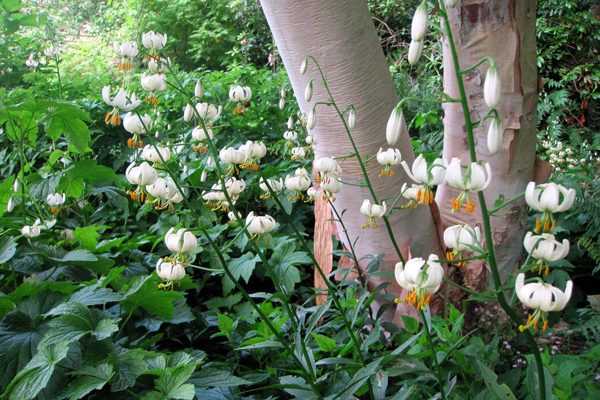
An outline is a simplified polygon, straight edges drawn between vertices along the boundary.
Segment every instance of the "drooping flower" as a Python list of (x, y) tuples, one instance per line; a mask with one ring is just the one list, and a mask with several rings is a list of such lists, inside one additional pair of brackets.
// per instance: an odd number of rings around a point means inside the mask
[(491, 170), (490, 165), (486, 162), (477, 163), (473, 162), (465, 167), (461, 166), (461, 162), (459, 158), (452, 158), (447, 168), (445, 179), (447, 184), (453, 188), (461, 190), (459, 196), (452, 200), (452, 212), (457, 211), (464, 207), (465, 211), (472, 213), (475, 209), (475, 204), (470, 197), (470, 192), (478, 192), (486, 189), (491, 181)]
[(262, 158), (266, 156), (267, 150), (266, 146), (264, 142), (258, 141), (248, 141), (239, 147), (239, 150), (245, 152), (245, 157), (244, 162), (239, 166), (243, 169), (247, 169), (255, 171), (259, 170), (259, 163)]
[(395, 173), (391, 167), (397, 165), (401, 162), (401, 155), (400, 150), (394, 148), (390, 148), (384, 151), (381, 147), (376, 156), (377, 162), (383, 167), (380, 171), (379, 176), (393, 176)]
[(315, 200), (320, 193), (320, 189), (316, 187), (312, 186), (311, 187), (307, 189), (306, 193), (307, 199), (307, 201), (315, 201)]
[(325, 197), (333, 202), (335, 199), (335, 195), (341, 191), (343, 185), (339, 178), (335, 176), (331, 175), (332, 176), (327, 176), (321, 179), (320, 186), (323, 191)]
[(251, 235), (259, 235), (271, 232), (278, 226), (274, 218), (269, 215), (260, 216), (253, 213), (255, 212), (250, 212), (246, 218), (246, 227), (248, 231)]
[(537, 332), (540, 319), (542, 322), (542, 332), (546, 331), (548, 327), (547, 313), (562, 311), (566, 306), (571, 298), (573, 285), (570, 279), (566, 284), (564, 292), (558, 288), (543, 282), (536, 282), (525, 284), (525, 275), (521, 272), (517, 277), (515, 283), (515, 292), (521, 303), (526, 307), (534, 310), (533, 314), (529, 314), (527, 322), (519, 326), (519, 330), (522, 332), (528, 329), (532, 329)]
[(503, 143), (504, 130), (503, 129), (502, 122), (497, 118), (492, 118), (488, 128), (487, 137), (487, 147), (490, 154), (494, 154), (498, 152), (501, 148)]
[(148, 103), (154, 106), (158, 105), (158, 99), (154, 92), (166, 90), (167, 86), (165, 74), (156, 73), (158, 74), (145, 74), (141, 76), (141, 85), (143, 89), (152, 93), (145, 99)]
[(129, 183), (140, 186), (144, 186), (151, 185), (158, 177), (158, 173), (151, 165), (146, 162), (142, 162), (141, 164), (137, 165), (134, 163), (130, 164), (126, 170), (126, 177)]
[(245, 162), (246, 158), (246, 151), (232, 147), (226, 147), (221, 149), (219, 153), (219, 157), (221, 161), (227, 164), (237, 165)]
[[(271, 193), (269, 187), (273, 192), (277, 193), (283, 191), (285, 188), (285, 184), (282, 178), (277, 179), (271, 178), (265, 180), (262, 176), (259, 181), (259, 187), (263, 193), (259, 197), (264, 200), (271, 197)], [(267, 185), (268, 182), (268, 187)]]
[(142, 34), (142, 43), (145, 48), (152, 50), (158, 50), (162, 49), (165, 45), (167, 40), (167, 35), (151, 31)]
[[(472, 227), (469, 225), (464, 225), (458, 224), (446, 228), (443, 234), (444, 243), (447, 248), (452, 250), (447, 251), (446, 256), (449, 261), (453, 261), (462, 258), (464, 253), (478, 253), (483, 251), (481, 241), (481, 233), (479, 227)], [(459, 267), (464, 265), (464, 261), (456, 263)]]
[(286, 130), (283, 135), (283, 138), (288, 141), (291, 142), (296, 142), (297, 140), (298, 134), (294, 131), (290, 130)]
[(306, 155), (306, 151), (304, 147), (293, 147), (291, 150), (291, 159), (294, 160), (301, 160), (305, 159)]
[(336, 160), (330, 157), (321, 157), (314, 160), (313, 165), (314, 170), (317, 171), (321, 179), (332, 175), (337, 176), (341, 174), (341, 168)]
[(285, 185), (286, 189), (293, 193), (290, 196), (290, 200), (298, 200), (303, 198), (303, 192), (307, 190), (311, 185), (311, 180), (307, 171), (303, 168), (299, 168), (295, 170), (294, 175), (287, 175), (285, 179)]
[(179, 254), (188, 253), (192, 253), (196, 250), (197, 244), (197, 240), (194, 234), (188, 230), (184, 228), (177, 229), (173, 228), (170, 228), (165, 235), (165, 244), (169, 250), (175, 253)]
[(61, 206), (65, 203), (66, 199), (66, 194), (64, 193), (50, 193), (52, 194), (48, 194), (46, 198), (46, 202), (50, 208), (51, 213), (54, 215), (58, 214), (59, 211)]
[(29, 238), (33, 238), (37, 237), (41, 234), (42, 228), (39, 224), (35, 224), (33, 225), (26, 225), (22, 227), (20, 231), (23, 236)]
[(404, 208), (414, 208), (418, 206), (419, 202), (422, 198), (422, 194), (425, 188), (424, 185), (411, 184), (410, 188), (406, 182), (401, 186), (401, 196), (409, 202), (402, 206)]
[(211, 123), (217, 120), (222, 112), (222, 108), (205, 102), (197, 103), (195, 107), (197, 113), (200, 118), (204, 119), (206, 123)]
[(548, 264), (562, 259), (568, 255), (570, 247), (569, 240), (563, 239), (562, 243), (557, 241), (554, 235), (548, 233), (544, 233), (540, 235), (535, 235), (531, 232), (527, 232), (523, 243), (525, 248), (530, 255), (537, 260), (536, 265), (537, 268), (540, 273), (544, 272), (547, 276), (549, 272), (549, 268)]
[(495, 62), (491, 62), (486, 73), (483, 92), (484, 96), (484, 100), (486, 104), (489, 108), (496, 109), (501, 99), (501, 90), (502, 90), (500, 78)]
[(137, 57), (138, 51), (137, 44), (134, 42), (126, 42), (114, 47), (115, 51), (121, 58), (120, 62), (117, 65), (117, 69), (123, 72), (127, 72), (133, 69), (133, 58)]
[(241, 114), (245, 112), (246, 106), (243, 104), (249, 102), (252, 96), (252, 92), (250, 87), (244, 86), (235, 85), (230, 87), (229, 94), (229, 99), (233, 102), (238, 103), (234, 110), (234, 114)]
[(168, 147), (157, 145), (156, 146), (152, 145), (145, 145), (142, 151), (141, 156), (145, 161), (157, 163), (166, 162), (170, 159), (171, 155), (171, 151)]
[(114, 108), (105, 114), (105, 124), (114, 126), (118, 126), (121, 122), (120, 111), (130, 112), (139, 106), (141, 102), (134, 93), (129, 93), (120, 87), (115, 96), (111, 98), (111, 86), (104, 86), (102, 90), (102, 97), (104, 102)]
[(392, 111), (388, 119), (386, 127), (386, 138), (388, 145), (393, 146), (397, 143), (399, 139), (402, 132), (406, 131), (406, 126), (403, 114), (402, 108), (396, 105)]
[(370, 228), (377, 228), (376, 218), (382, 218), (387, 211), (387, 205), (385, 201), (380, 204), (373, 203), (368, 199), (364, 199), (361, 205), (360, 210), (361, 214), (367, 217), (367, 221), (361, 226), (363, 229)]
[(161, 280), (169, 282), (173, 282), (178, 281), (184, 278), (186, 274), (185, 267), (182, 263), (164, 258), (160, 258), (156, 265), (156, 272), (158, 276)]
[(140, 135), (148, 133), (151, 128), (152, 124), (152, 120), (149, 116), (145, 114), (142, 116), (132, 113), (127, 113), (124, 117), (123, 122), (123, 126), (126, 131), (134, 135)]
[(433, 201), (433, 187), (434, 187), (442, 183), (446, 174), (446, 164), (442, 158), (436, 158), (432, 163), (428, 163), (422, 155), (419, 155), (413, 162), (410, 169), (406, 161), (402, 161), (401, 164), (408, 177), (420, 186), (417, 195), (417, 204), (431, 204)]
[(150, 185), (146, 186), (146, 191), (157, 200), (156, 208), (159, 209), (165, 208), (173, 204), (179, 203), (183, 200), (183, 196), (175, 184), (171, 177), (167, 177), (165, 178), (159, 177)]
[(208, 146), (205, 145), (205, 142), (209, 139), (213, 139), (214, 135), (213, 131), (210, 127), (204, 128), (200, 126), (196, 126), (192, 131), (192, 138), (200, 143), (195, 145), (192, 147), (195, 152), (202, 153), (206, 153), (208, 150)]
[(535, 182), (529, 182), (525, 192), (525, 199), (527, 204), (533, 209), (542, 213), (542, 218), (536, 218), (536, 224), (535, 231), (539, 233), (542, 232), (549, 232), (553, 230), (555, 223), (553, 214), (566, 211), (571, 208), (575, 200), (576, 193), (574, 189), (568, 189), (561, 185), (551, 183), (536, 185)]
[(440, 263), (437, 255), (431, 254), (426, 261), (421, 257), (409, 259), (404, 265), (401, 261), (395, 265), (395, 277), (398, 284), (404, 289), (410, 292), (405, 296), (404, 301), (412, 305), (419, 310), (424, 309), (430, 302), (432, 297), (439, 289), (443, 280), (444, 270)]

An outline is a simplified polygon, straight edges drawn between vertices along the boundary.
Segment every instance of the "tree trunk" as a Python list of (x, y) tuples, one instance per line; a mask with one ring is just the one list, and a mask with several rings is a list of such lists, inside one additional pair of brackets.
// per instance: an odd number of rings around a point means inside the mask
[[(498, 109), (504, 125), (504, 142), (500, 151), (492, 156), (488, 151), (486, 144), (488, 120), (475, 129), (475, 135), (478, 158), (489, 162), (492, 168), (492, 182), (484, 193), (490, 209), (494, 207), (495, 200), (502, 195), (507, 201), (523, 192), (528, 182), (534, 179), (537, 88), (535, 26), (536, 10), (536, 0), (463, 0), (459, 5), (448, 10), (452, 29), (458, 48), (461, 68), (465, 69), (475, 64), (483, 57), (490, 56), (496, 61), (501, 77), (503, 98)], [(503, 278), (516, 268), (522, 253), (522, 241), (526, 226), (527, 211), (524, 201), (520, 200), (513, 203), (492, 219), (493, 232), (500, 271)], [(469, 157), (462, 111), (459, 103), (446, 103), (444, 107), (444, 159), (459, 157), (465, 164)], [(487, 66), (483, 65), (465, 76), (465, 83), (473, 121), (481, 121), (488, 110), (483, 99), (483, 85)], [(444, 184), (438, 190), (436, 197), (445, 226), (460, 223), (476, 224), (480, 222), (480, 215), (470, 215), (463, 212), (451, 213), (450, 202), (458, 192)], [(444, 69), (444, 91), (454, 98), (459, 96), (448, 42), (443, 42)], [(473, 266), (471, 273), (477, 273), (482, 266)]]
[[(316, 68), (312, 64), (305, 75), (300, 74), (299, 67), (305, 56), (313, 56), (320, 64), (328, 81), (336, 101), (342, 110), (351, 105), (357, 109), (357, 121), (353, 136), (363, 157), (374, 156), (380, 147), (385, 147), (385, 129), (388, 117), (397, 100), (392, 79), (365, 1), (347, 0), (260, 0), (302, 112), (308, 112), (313, 103), (327, 99)], [(398, 259), (382, 223), (376, 229), (362, 230), (361, 226), (365, 219), (359, 212), (362, 200), (370, 197), (367, 188), (345, 185), (335, 201), (335, 207), (340, 213), (345, 210), (344, 219), (352, 241), (359, 239), (355, 246), (359, 257), (380, 254), (384, 256), (382, 269), (391, 272)], [(431, 252), (439, 252), (439, 244), (429, 209), (425, 206), (415, 209), (398, 211), (391, 216), (390, 222), (404, 256), (410, 251), (413, 255), (426, 257)], [(342, 124), (332, 108), (321, 106), (317, 110), (317, 122), (314, 132), (316, 139), (316, 156), (341, 156), (354, 153)], [(379, 198), (391, 201), (407, 178), (398, 168), (395, 177), (378, 177), (379, 166), (374, 161), (368, 164), (369, 175)], [(358, 162), (349, 159), (341, 162), (344, 181), (357, 183), (362, 180)], [(397, 296), (400, 291), (393, 278), (393, 273), (386, 276), (368, 277), (372, 287), (387, 281), (391, 286), (388, 291)], [(399, 146), (404, 158), (411, 164), (413, 157), (408, 134), (404, 131)], [(311, 78), (315, 80), (315, 91), (311, 104), (307, 104), (303, 99), (304, 88)], [(338, 228), (340, 238), (346, 243), (344, 236)], [(362, 267), (366, 266), (369, 260), (363, 260)]]

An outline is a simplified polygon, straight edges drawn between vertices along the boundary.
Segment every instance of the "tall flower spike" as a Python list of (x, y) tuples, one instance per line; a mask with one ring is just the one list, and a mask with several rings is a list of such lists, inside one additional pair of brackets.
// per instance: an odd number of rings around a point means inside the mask
[(404, 289), (410, 292), (405, 296), (404, 301), (412, 305), (417, 309), (422, 310), (430, 303), (432, 295), (438, 291), (443, 280), (444, 270), (439, 261), (439, 257), (434, 254), (430, 254), (427, 260), (420, 258), (411, 258), (404, 265), (401, 261), (395, 265), (395, 277), (398, 284)]
[(475, 204), (470, 197), (470, 193), (481, 191), (487, 188), (491, 180), (491, 168), (487, 162), (480, 163), (474, 162), (465, 167), (461, 166), (461, 162), (459, 158), (453, 158), (448, 166), (445, 179), (447, 184), (454, 188), (462, 191), (456, 198), (452, 200), (452, 211), (454, 212), (464, 208), (466, 212), (473, 213), (475, 210)]
[(542, 322), (542, 332), (546, 331), (548, 327), (547, 313), (561, 311), (565, 308), (571, 298), (573, 285), (571, 279), (567, 282), (564, 292), (558, 288), (542, 282), (537, 282), (525, 284), (525, 275), (521, 272), (517, 277), (515, 283), (515, 292), (521, 303), (526, 307), (534, 310), (534, 312), (528, 316), (528, 321), (524, 324), (519, 326), (519, 330), (522, 332), (529, 329), (538, 330), (540, 319)]

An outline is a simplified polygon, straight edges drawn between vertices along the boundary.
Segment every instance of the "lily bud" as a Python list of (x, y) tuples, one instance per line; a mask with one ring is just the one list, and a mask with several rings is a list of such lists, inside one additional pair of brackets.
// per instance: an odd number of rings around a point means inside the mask
[(402, 110), (398, 105), (392, 111), (388, 120), (386, 128), (386, 138), (387, 142), (390, 146), (394, 146), (398, 142), (400, 135), (406, 128)]
[(491, 62), (486, 74), (483, 92), (484, 96), (484, 100), (486, 104), (489, 108), (496, 108), (500, 102), (501, 96), (501, 83), (499, 73), (495, 63)]
[(304, 98), (306, 102), (310, 102), (312, 98), (313, 92), (313, 80), (310, 80), (305, 89), (304, 96)]
[(410, 65), (414, 65), (417, 63), (421, 56), (424, 44), (425, 43), (421, 40), (422, 41), (411, 41), (411, 42), (409, 46), (408, 57), (408, 61)]
[(310, 110), (307, 117), (307, 128), (310, 130), (314, 128), (316, 124), (316, 116), (313, 107), (313, 109)]
[(349, 112), (348, 110), (347, 120), (347, 124), (349, 128), (350, 129), (354, 129), (356, 124), (356, 112), (354, 108), (350, 108)]
[(487, 147), (490, 154), (494, 154), (498, 152), (502, 146), (503, 142), (503, 129), (502, 122), (497, 118), (493, 118), (490, 123), (488, 128), (487, 141)]
[(444, 3), (447, 8), (451, 8), (455, 6), (458, 2), (458, 0), (444, 0)]
[(288, 130), (292, 130), (294, 127), (294, 121), (292, 116), (291, 115), (288, 119), (287, 124), (287, 128)]
[(284, 98), (280, 98), (278, 105), (278, 107), (281, 111), (282, 110), (285, 108), (285, 100)]
[(414, 41), (421, 41), (423, 40), (427, 30), (427, 25), (428, 21), (426, 1), (423, 1), (417, 8), (415, 12), (412, 20), (411, 31), (411, 39)]
[(307, 66), (308, 60), (307, 58), (304, 58), (300, 66), (300, 72), (303, 76), (305, 74), (307, 70)]
[(194, 91), (194, 95), (197, 97), (202, 97), (204, 93), (203, 87), (200, 81), (198, 80), (195, 85)]
[(187, 104), (184, 109), (184, 111), (183, 118), (185, 122), (187, 122), (191, 121), (192, 117), (193, 117), (194, 111), (193, 107), (189, 104)]

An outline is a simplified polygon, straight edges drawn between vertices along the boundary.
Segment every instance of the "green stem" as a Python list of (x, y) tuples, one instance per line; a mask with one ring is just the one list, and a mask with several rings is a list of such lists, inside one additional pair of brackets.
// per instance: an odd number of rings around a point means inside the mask
[(424, 326), (424, 330), (426, 334), (427, 341), (430, 347), (432, 354), (432, 360), (433, 366), (440, 390), (442, 400), (447, 398), (444, 390), (444, 382), (441, 370), (437, 360), (437, 354), (431, 333), (430, 328), (426, 314), (424, 310), (419, 310), (421, 318), (423, 322)]
[[(311, 56), (309, 56), (316, 66), (318, 70), (327, 93), (336, 112), (341, 120), (352, 146), (369, 191), (375, 203), (380, 204), (376, 193), (373, 187), (369, 177), (366, 165), (361, 156), (357, 145), (356, 144), (342, 112), (339, 108), (330, 89), (326, 78), (319, 64), (315, 58)], [(383, 219), (386, 230), (396, 252), (400, 260), (404, 263), (405, 261), (387, 217), (383, 215), (382, 219)]]
[[(454, 40), (448, 15), (445, 7), (444, 0), (438, 2), (440, 9), (440, 14), (444, 19), (448, 43), (451, 51), (452, 61), (458, 87), (464, 119), (470, 158), (471, 162), (477, 162), (473, 128), (467, 96), (461, 71), (458, 53)], [(499, 304), (516, 325), (519, 325), (521, 321), (517, 314), (508, 303), (502, 289), (502, 283), (497, 264), (490, 219), (490, 214), (488, 210), (485, 198), (481, 190), (478, 194), (478, 200), (480, 205), (485, 239), (488, 249), (488, 260)], [(540, 400), (546, 400), (546, 387), (543, 365), (538, 347), (530, 332), (526, 331), (525, 335), (535, 358), (540, 386)]]

